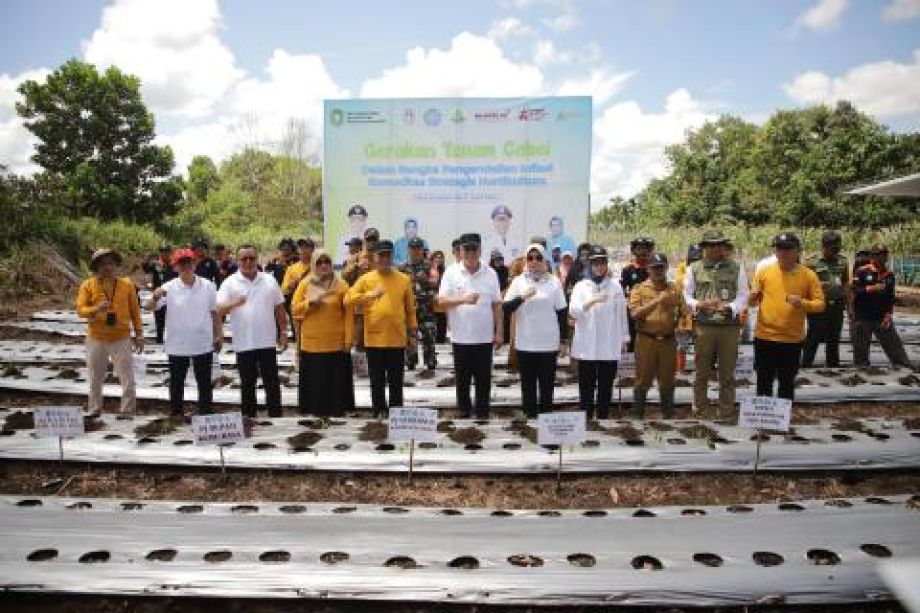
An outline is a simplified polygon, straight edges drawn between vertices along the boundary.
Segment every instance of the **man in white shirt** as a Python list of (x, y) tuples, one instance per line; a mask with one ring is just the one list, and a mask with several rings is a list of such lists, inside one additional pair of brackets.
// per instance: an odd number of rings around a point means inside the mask
[(481, 261), (481, 237), (477, 234), (465, 234), (460, 237), (462, 252), (461, 262), (445, 271), (438, 293), (438, 305), (446, 309), (455, 362), (457, 404), (461, 418), (469, 418), (472, 410), (470, 392), (471, 382), (475, 380), (476, 418), (488, 419), (490, 408), (491, 376), (493, 357), (493, 348), (501, 347), (503, 336), (503, 316), (501, 308), (501, 293), (496, 272)]
[(222, 317), (229, 314), (229, 319), (240, 377), (242, 410), (245, 416), (255, 417), (257, 409), (256, 388), (257, 378), (261, 376), (266, 396), (266, 406), (270, 417), (281, 417), (281, 398), (276, 351), (276, 344), (281, 353), (287, 349), (287, 316), (284, 307), (284, 299), (279, 286), (272, 275), (258, 271), (258, 251), (254, 245), (243, 245), (238, 250), (237, 257), (239, 271), (224, 281), (217, 295), (218, 314)]
[(507, 206), (502, 204), (495, 207), (490, 214), (494, 232), (482, 242), (482, 252), (489, 254), (496, 250), (501, 252), (505, 261), (510, 263), (515, 259), (523, 255), (524, 241), (519, 235), (515, 234), (512, 228), (512, 222), (513, 218), (511, 209)]

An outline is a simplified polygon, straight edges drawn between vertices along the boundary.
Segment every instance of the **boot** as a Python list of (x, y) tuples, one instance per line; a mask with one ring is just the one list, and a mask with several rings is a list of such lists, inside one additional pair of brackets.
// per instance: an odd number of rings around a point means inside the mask
[(642, 390), (634, 389), (633, 400), (633, 415), (635, 419), (643, 420), (645, 417), (645, 409), (647, 390)]
[(660, 391), (660, 399), (663, 418), (667, 420), (672, 420), (675, 418), (674, 409), (674, 397), (675, 391), (673, 389), (665, 391)]

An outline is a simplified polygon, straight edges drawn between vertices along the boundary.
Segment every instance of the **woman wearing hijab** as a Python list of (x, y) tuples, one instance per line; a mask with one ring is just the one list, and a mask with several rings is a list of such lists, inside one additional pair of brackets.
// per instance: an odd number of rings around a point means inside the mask
[(344, 300), (348, 287), (347, 283), (335, 276), (331, 257), (325, 249), (319, 249), (314, 252), (309, 275), (300, 282), (292, 298), (292, 313), (300, 328), (299, 357), (300, 362), (298, 403), (301, 413), (322, 416), (340, 415), (354, 408), (353, 374), (350, 351), (354, 335), (354, 320), (353, 309), (345, 306)]
[(552, 411), (552, 406), (555, 374), (561, 339), (566, 337), (564, 333), (567, 314), (566, 301), (560, 281), (548, 271), (544, 246), (533, 243), (526, 249), (525, 272), (513, 280), (505, 296), (504, 310), (515, 313), (515, 335), (518, 367), (521, 375), (521, 385), (524, 411), (530, 419), (537, 417), (538, 409), (540, 413)]
[(575, 321), (572, 348), (572, 357), (578, 359), (579, 390), (580, 406), (589, 420), (594, 418), (596, 408), (597, 418), (608, 419), (613, 384), (623, 345), (630, 340), (626, 300), (621, 285), (609, 276), (607, 251), (603, 247), (594, 246), (589, 256), (590, 275), (576, 284), (572, 293), (569, 310), (570, 317)]

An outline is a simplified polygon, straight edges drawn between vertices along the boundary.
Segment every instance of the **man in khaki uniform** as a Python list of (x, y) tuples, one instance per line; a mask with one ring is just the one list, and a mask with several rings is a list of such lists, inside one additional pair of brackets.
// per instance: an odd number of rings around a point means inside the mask
[(684, 301), (693, 314), (695, 355), (694, 412), (704, 411), (708, 406), (707, 387), (714, 360), (718, 360), (719, 398), (719, 415), (732, 414), (735, 409), (734, 371), (736, 366), (740, 336), (740, 316), (747, 302), (749, 291), (747, 279), (742, 267), (728, 257), (728, 240), (719, 230), (707, 230), (700, 243), (704, 258), (693, 263), (687, 270), (683, 291)]
[(632, 290), (629, 300), (629, 312), (634, 316), (636, 329), (635, 347), (637, 370), (633, 405), (634, 417), (644, 420), (646, 396), (653, 382), (657, 378), (664, 419), (674, 419), (674, 396), (677, 343), (675, 333), (679, 321), (683, 299), (675, 283), (667, 281), (668, 258), (657, 252), (650, 258), (648, 266), (649, 279), (641, 283)]

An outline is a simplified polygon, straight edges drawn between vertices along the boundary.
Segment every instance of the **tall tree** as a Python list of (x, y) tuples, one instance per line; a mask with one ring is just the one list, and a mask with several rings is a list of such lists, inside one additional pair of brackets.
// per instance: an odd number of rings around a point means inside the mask
[(217, 167), (211, 158), (205, 155), (198, 155), (193, 158), (188, 167), (188, 179), (186, 185), (186, 198), (189, 203), (203, 202), (207, 197), (210, 191), (220, 186), (220, 178)]
[(182, 195), (181, 178), (172, 175), (173, 155), (170, 148), (154, 145), (154, 120), (141, 99), (139, 79), (111, 66), (102, 74), (93, 65), (71, 59), (49, 75), (44, 83), (27, 80), (17, 89), (24, 99), (15, 106), (26, 127), (39, 139), (33, 159), (50, 177), (64, 186), (65, 198), (73, 214), (85, 214), (107, 219), (123, 218), (135, 222), (155, 221), (175, 211)]

